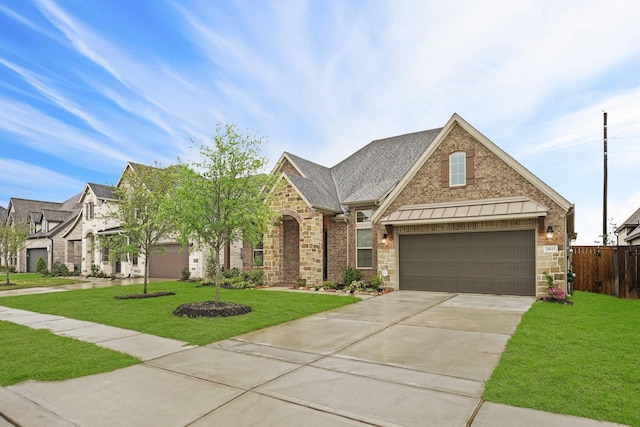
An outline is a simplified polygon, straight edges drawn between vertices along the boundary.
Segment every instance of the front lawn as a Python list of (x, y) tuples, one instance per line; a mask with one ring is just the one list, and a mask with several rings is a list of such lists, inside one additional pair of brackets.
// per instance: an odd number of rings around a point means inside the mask
[(24, 288), (41, 287), (79, 283), (83, 282), (83, 280), (79, 278), (70, 279), (58, 277), (46, 277), (38, 273), (12, 273), (9, 275), (10, 283), (9, 287), (6, 284), (6, 272), (0, 272), (0, 291), (5, 290), (20, 289)]
[(139, 363), (135, 357), (97, 346), (93, 344), (55, 335), (45, 330), (38, 330), (4, 321), (0, 321), (1, 351), (2, 363), (0, 363), (0, 386), (7, 386), (27, 380), (52, 381), (65, 379), (105, 372)]
[(640, 427), (640, 411), (637, 406), (640, 393), (640, 300), (623, 300), (612, 297), (575, 291), (574, 306), (537, 302), (524, 316), (486, 387), (483, 397), (487, 401), (620, 423)]
[(135, 285), (31, 295), (4, 297), (0, 298), (0, 305), (43, 313), (52, 314), (124, 328), (201, 345), (220, 340), (356, 302), (359, 298), (331, 295), (257, 290), (220, 290), (220, 300), (252, 306), (252, 312), (244, 315), (221, 318), (190, 318), (173, 316), (172, 311), (180, 304), (214, 299), (215, 287), (196, 287), (194, 283), (171, 282), (161, 282), (149, 284), (149, 292), (168, 291), (177, 295), (154, 298), (115, 300), (114, 296), (142, 292), (142, 285)]

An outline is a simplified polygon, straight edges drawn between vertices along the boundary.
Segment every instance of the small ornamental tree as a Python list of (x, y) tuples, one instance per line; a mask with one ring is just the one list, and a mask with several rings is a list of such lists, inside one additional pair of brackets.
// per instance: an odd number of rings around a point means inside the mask
[(118, 201), (116, 210), (106, 216), (117, 219), (120, 225), (121, 233), (116, 235), (109, 236), (101, 241), (101, 246), (109, 248), (109, 256), (120, 260), (124, 254), (145, 256), (144, 282), (143, 293), (147, 293), (149, 262), (149, 257), (160, 240), (169, 237), (173, 229), (170, 207), (170, 197), (175, 185), (175, 176), (171, 168), (152, 167), (143, 165), (135, 165), (124, 173), (120, 183), (113, 191)]
[(215, 284), (215, 303), (219, 304), (219, 291), (222, 278), (220, 263), (220, 255), (224, 247), (241, 238), (254, 244), (260, 243), (268, 223), (275, 218), (268, 202), (271, 193), (265, 189), (272, 189), (277, 177), (263, 173), (268, 161), (261, 155), (264, 139), (241, 133), (234, 124), (218, 124), (211, 145), (201, 144), (199, 148), (200, 160), (181, 164), (177, 169), (177, 185), (174, 198), (175, 217), (182, 242), (195, 241), (202, 247), (209, 249), (213, 271), (208, 273)]
[(6, 264), (6, 285), (10, 285), (10, 275), (9, 260), (17, 256), (18, 252), (25, 247), (29, 230), (27, 225), (19, 223), (11, 223), (7, 222), (0, 225), (0, 257)]
[(36, 266), (36, 272), (43, 275), (49, 274), (48, 273), (47, 263), (44, 258), (40, 257), (37, 261)]

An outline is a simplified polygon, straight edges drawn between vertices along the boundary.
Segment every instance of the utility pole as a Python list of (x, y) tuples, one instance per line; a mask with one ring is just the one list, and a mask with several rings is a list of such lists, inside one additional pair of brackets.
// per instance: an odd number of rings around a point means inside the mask
[(602, 231), (603, 239), (603, 245), (606, 246), (608, 245), (607, 218), (607, 181), (608, 177), (607, 154), (607, 112), (603, 112), (604, 118), (604, 128), (603, 126), (604, 137), (603, 141), (604, 143), (604, 180), (603, 203), (603, 227)]

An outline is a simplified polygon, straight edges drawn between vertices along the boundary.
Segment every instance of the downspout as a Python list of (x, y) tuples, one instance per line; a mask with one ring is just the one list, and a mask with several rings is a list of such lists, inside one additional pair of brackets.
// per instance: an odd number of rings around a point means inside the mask
[(350, 221), (347, 219), (345, 219), (347, 231), (346, 234), (347, 239), (347, 243), (346, 247), (347, 265), (346, 267), (350, 266)]
[(53, 238), (49, 237), (48, 237), (51, 243), (50, 256), (49, 255), (50, 261), (49, 265), (49, 269), (50, 271), (53, 266), (53, 259), (54, 247), (54, 243)]

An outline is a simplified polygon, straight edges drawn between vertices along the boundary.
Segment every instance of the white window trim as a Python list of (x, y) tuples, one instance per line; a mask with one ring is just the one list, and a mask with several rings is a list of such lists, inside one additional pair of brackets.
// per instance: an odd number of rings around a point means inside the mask
[[(466, 161), (467, 163), (466, 157), (466, 153), (463, 151), (457, 151), (449, 154), (449, 187), (458, 187), (466, 185)], [(453, 175), (453, 156), (460, 155), (462, 159), (462, 183), (458, 183), (454, 184), (452, 181)]]
[[(371, 220), (362, 222), (358, 222), (358, 212), (370, 212), (369, 219), (372, 217), (373, 213), (372, 209), (364, 209), (362, 210), (357, 210), (355, 213), (356, 222), (355, 245), (356, 250), (355, 254), (356, 262), (356, 269), (371, 269), (373, 266), (373, 234), (372, 237), (371, 246), (358, 246), (358, 230), (366, 229), (370, 229), (372, 232), (372, 224)], [(358, 254), (359, 250), (371, 250), (371, 266), (361, 266), (357, 264), (359, 259)]]

